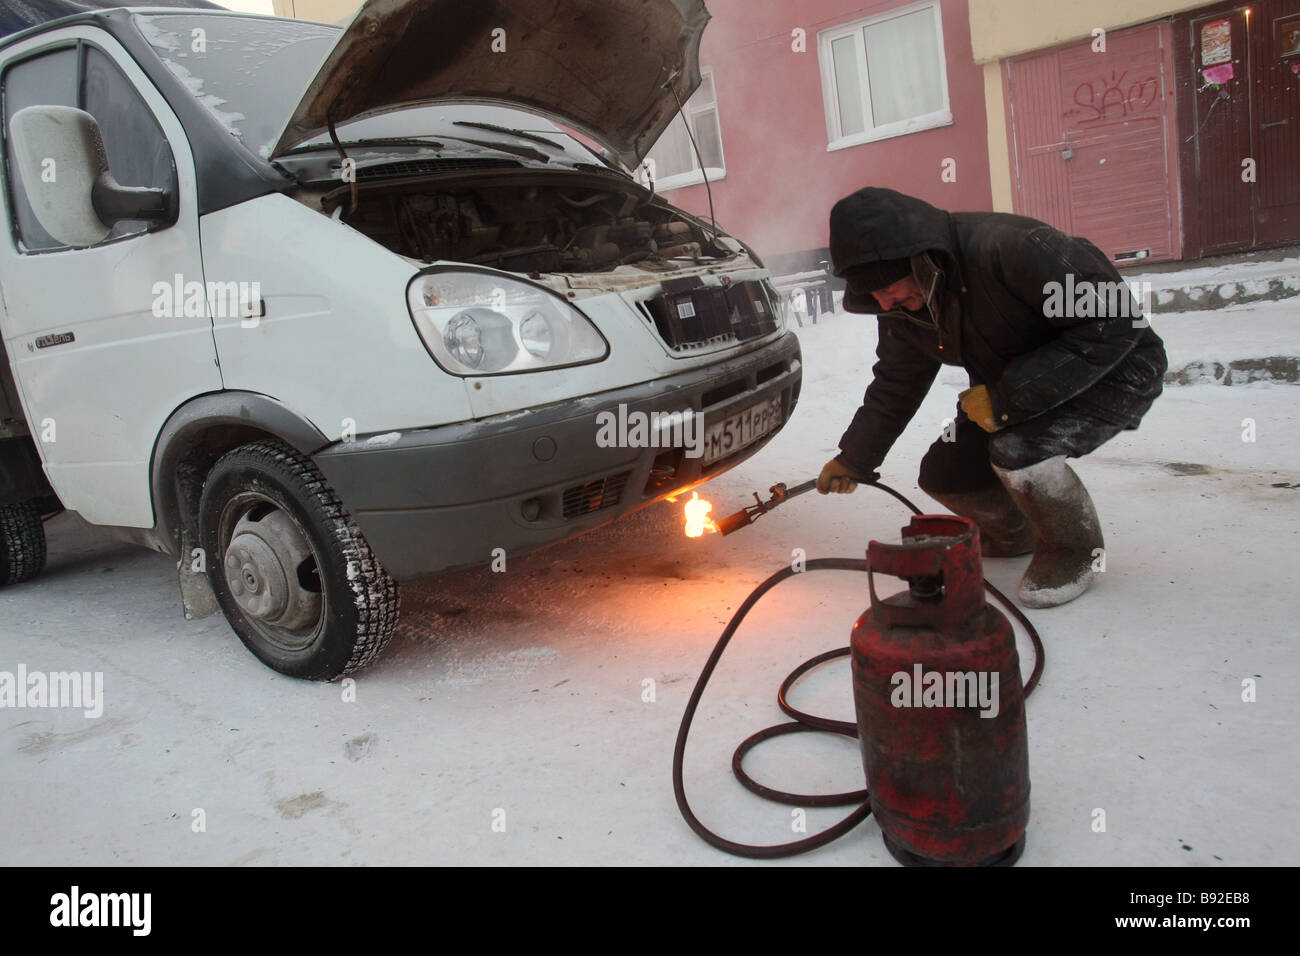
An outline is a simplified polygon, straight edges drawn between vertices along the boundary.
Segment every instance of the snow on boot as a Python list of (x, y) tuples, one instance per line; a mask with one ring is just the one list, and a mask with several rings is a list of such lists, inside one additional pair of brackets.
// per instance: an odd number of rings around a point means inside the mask
[(984, 557), (1014, 557), (1033, 552), (1036, 535), (1033, 526), (1002, 483), (995, 483), (987, 488), (972, 492), (947, 492), (939, 493), (926, 490), (927, 494), (953, 513), (971, 520), (977, 524), (980, 532), (981, 552)]
[(1032, 608), (1054, 607), (1069, 602), (1084, 593), (1094, 581), (1096, 553), (1104, 546), (1099, 520), (1088, 492), (1076, 474), (1067, 464), (1063, 455), (1011, 472), (994, 466), (996, 472), (1019, 507), (1033, 525), (1037, 534), (1034, 556), (1021, 581), (1019, 595), (1023, 605)]

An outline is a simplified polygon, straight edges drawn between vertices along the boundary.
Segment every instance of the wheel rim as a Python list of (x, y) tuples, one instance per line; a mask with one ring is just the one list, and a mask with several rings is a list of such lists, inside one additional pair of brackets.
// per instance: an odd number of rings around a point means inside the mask
[(222, 566), (228, 588), (243, 617), (267, 642), (285, 651), (300, 651), (313, 644), (324, 626), (326, 604), (318, 554), (300, 524), (274, 500), (257, 493), (245, 493), (234, 498), (223, 508), (219, 522)]

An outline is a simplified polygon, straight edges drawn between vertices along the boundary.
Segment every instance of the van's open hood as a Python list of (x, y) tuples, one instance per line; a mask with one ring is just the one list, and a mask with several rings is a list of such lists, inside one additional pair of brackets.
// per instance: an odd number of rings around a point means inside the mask
[(632, 168), (670, 124), (677, 110), (677, 96), (684, 103), (700, 84), (698, 56), (702, 33), (711, 15), (700, 0), (367, 0), (328, 54), (271, 152), (272, 158), (337, 124), (369, 115), (430, 102), (493, 102), (523, 108), (552, 117), (595, 138)]

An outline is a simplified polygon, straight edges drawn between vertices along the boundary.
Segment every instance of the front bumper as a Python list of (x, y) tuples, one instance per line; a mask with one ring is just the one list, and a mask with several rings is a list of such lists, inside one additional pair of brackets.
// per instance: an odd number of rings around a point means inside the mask
[(707, 466), (678, 447), (599, 447), (597, 416), (604, 412), (680, 413), (687, 410), (704, 415), (705, 426), (765, 400), (778, 397), (787, 423), (797, 401), (803, 372), (797, 337), (791, 332), (759, 349), (698, 369), (630, 387), (471, 422), (337, 443), (314, 455), (317, 464), (356, 521), (379, 560), (396, 580), (408, 580), (445, 570), (489, 563), (498, 548), (513, 556), (574, 536), (717, 476), (754, 454), (777, 432)]

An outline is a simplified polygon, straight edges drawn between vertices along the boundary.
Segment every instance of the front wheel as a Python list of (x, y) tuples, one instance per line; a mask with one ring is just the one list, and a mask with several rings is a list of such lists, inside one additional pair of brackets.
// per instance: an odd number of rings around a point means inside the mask
[(207, 475), (200, 501), (200, 531), (209, 580), (226, 618), (246, 646), (269, 667), (290, 677), (329, 681), (367, 666), (381, 652), (396, 626), (399, 604), (398, 587), (380, 564), (354, 522), (313, 463), (280, 441), (262, 441), (239, 447), (222, 457)]

